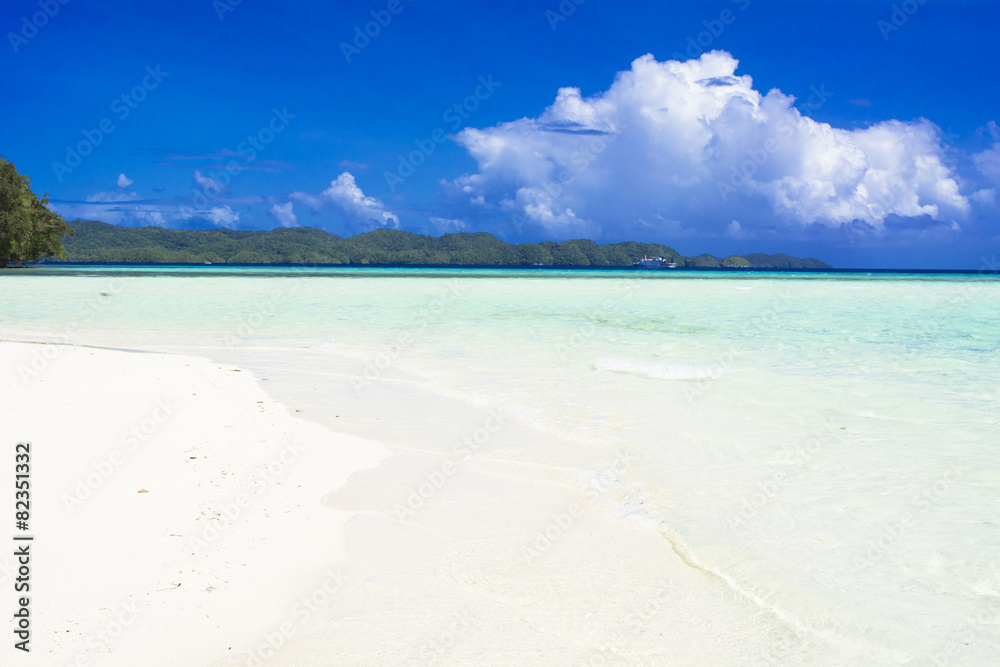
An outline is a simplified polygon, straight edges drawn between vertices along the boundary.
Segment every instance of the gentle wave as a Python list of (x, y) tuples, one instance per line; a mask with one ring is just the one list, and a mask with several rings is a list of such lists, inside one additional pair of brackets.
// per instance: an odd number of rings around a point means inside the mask
[(594, 362), (594, 370), (628, 374), (651, 379), (668, 380), (700, 380), (717, 379), (723, 372), (716, 368), (651, 363), (639, 360), (611, 358), (601, 358)]

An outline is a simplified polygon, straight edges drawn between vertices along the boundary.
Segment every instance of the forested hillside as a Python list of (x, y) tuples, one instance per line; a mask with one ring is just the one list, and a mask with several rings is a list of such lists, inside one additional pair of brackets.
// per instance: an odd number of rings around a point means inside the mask
[(798, 259), (783, 255), (754, 255), (719, 258), (708, 255), (686, 258), (665, 245), (628, 242), (602, 245), (586, 240), (516, 244), (509, 244), (488, 233), (461, 233), (432, 237), (395, 230), (381, 229), (345, 239), (314, 228), (281, 228), (268, 231), (200, 230), (178, 230), (155, 227), (126, 228), (95, 221), (75, 221), (69, 224), (77, 233), (64, 242), (67, 262), (128, 263), (301, 264), (446, 265), (486, 266), (630, 266), (644, 256), (662, 257), (677, 263), (678, 267), (832, 268), (815, 258)]
[(63, 257), (62, 237), (71, 233), (65, 222), (60, 216), (49, 209), (47, 195), (38, 198), (30, 188), (30, 178), (19, 173), (14, 164), (0, 156), (0, 270), (10, 265), (19, 266), (47, 257)]

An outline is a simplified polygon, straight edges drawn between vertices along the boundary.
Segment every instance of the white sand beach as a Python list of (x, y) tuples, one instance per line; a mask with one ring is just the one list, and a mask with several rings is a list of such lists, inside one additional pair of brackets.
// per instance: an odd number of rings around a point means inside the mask
[[(322, 497), (356, 470), (375, 464), (383, 453), (379, 444), (332, 432), (296, 417), (294, 412), (269, 398), (246, 371), (191, 357), (0, 342), (0, 366), (3, 370), (0, 415), (9, 453), (17, 441), (31, 442), (32, 520), (31, 655), (24, 656), (5, 641), (0, 652), (2, 664), (59, 665), (207, 665), (227, 656), (254, 650), (268, 632), (283, 625), (299, 597), (339, 586), (344, 557), (343, 524), (350, 514), (319, 505)], [(0, 566), (3, 589), (9, 589), (15, 572), (12, 551), (6, 548)], [(305, 630), (299, 615), (295, 631)]]
[[(489, 456), (455, 457), (451, 441), (432, 449), (434, 416), (428, 415), (422, 446), (390, 455), (378, 442), (330, 431), (304, 419), (263, 392), (248, 371), (194, 357), (22, 343), (2, 343), (3, 399), (0, 418), (11, 441), (31, 441), (33, 505), (32, 665), (140, 665), (518, 664), (527, 662), (621, 664), (679, 658), (724, 660), (763, 638), (755, 638), (757, 608), (711, 577), (664, 550), (660, 533), (602, 517), (599, 498), (583, 493), (567, 470), (564, 483), (539, 482), (559, 472), (541, 460), (542, 477), (513, 455), (524, 434), (512, 425), (491, 440)], [(10, 555), (3, 562), (5, 584), (14, 570)], [(5, 664), (14, 649), (4, 644)]]
[(683, 1), (321, 2), (23, 0), (4, 3), (3, 121), (0, 149), (0, 667), (592, 667), (1000, 667), (1000, 93), (986, 85), (1000, 56), (1000, 0)]
[[(900, 306), (892, 325), (910, 346), (866, 345), (825, 335), (831, 302), (869, 341), (882, 341), (882, 321), (865, 315), (881, 308), (890, 289), (901, 299), (908, 285), (829, 280), (735, 282), (730, 279), (659, 281), (607, 313), (610, 324), (582, 326), (621, 290), (614, 280), (483, 278), (462, 282), (463, 301), (443, 302), (441, 282), (410, 277), (336, 280), (320, 275), (293, 292), (294, 278), (137, 275), (119, 283), (100, 271), (83, 277), (11, 276), (0, 336), (22, 342), (0, 342), (0, 418), (11, 475), (15, 443), (32, 442), (32, 655), (0, 644), (0, 664), (234, 667), (414, 664), (753, 665), (906, 664), (955, 658), (954, 664), (987, 664), (996, 651), (995, 541), (983, 527), (995, 497), (995, 364), (980, 361), (994, 348), (997, 327), (946, 309), (961, 285), (919, 283), (928, 313), (949, 313), (952, 328), (976, 335), (928, 340), (921, 334), (922, 311)], [(277, 314), (231, 344), (229, 336), (276, 293), (288, 295)], [(798, 315), (769, 330), (744, 326), (784, 298)], [(973, 313), (991, 313), (996, 288), (968, 293)], [(0, 587), (12, 591), (13, 548), (0, 553)], [(652, 322), (650, 303), (671, 312)], [(448, 302), (454, 311), (428, 319)]]

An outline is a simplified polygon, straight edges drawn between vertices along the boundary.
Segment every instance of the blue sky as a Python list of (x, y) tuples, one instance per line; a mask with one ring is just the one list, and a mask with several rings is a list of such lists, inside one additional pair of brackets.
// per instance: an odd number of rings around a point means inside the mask
[(423, 233), (487, 230), (510, 242), (583, 238), (663, 242), (686, 254), (772, 252), (817, 256), (840, 267), (980, 268), (1000, 251), (1000, 113), (995, 70), (1000, 54), (998, 3), (933, 0), (816, 2), (745, 0), (631, 2), (592, 0), (486, 3), (419, 0), (288, 4), (262, 0), (159, 3), (10, 0), (0, 10), (0, 80), (7, 94), (0, 126), (0, 150), (65, 217), (184, 228), (267, 229), (283, 225), (312, 226), (345, 236), (385, 226)]

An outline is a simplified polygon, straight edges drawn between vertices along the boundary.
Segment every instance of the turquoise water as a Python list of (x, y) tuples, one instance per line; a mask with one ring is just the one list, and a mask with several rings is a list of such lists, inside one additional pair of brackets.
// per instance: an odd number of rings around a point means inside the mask
[[(434, 436), (404, 404), (375, 422), (364, 417), (387, 386), (403, 386), (446, 404), (499, 409), (533, 433), (506, 447), (507, 459), (545, 463), (600, 492), (591, 496), (608, 517), (660, 532), (663, 544), (760, 607), (762, 627), (782, 627), (789, 638), (746, 660), (762, 664), (988, 664), (1000, 654), (1000, 524), (996, 505), (1000, 492), (1000, 277), (993, 275), (378, 269), (195, 268), (141, 269), (46, 267), (0, 274), (0, 339), (57, 341), (117, 348), (191, 352), (244, 365), (257, 372), (286, 404), (302, 405), (312, 419), (400, 446), (434, 447)], [(419, 410), (435, 410), (431, 398)]]

